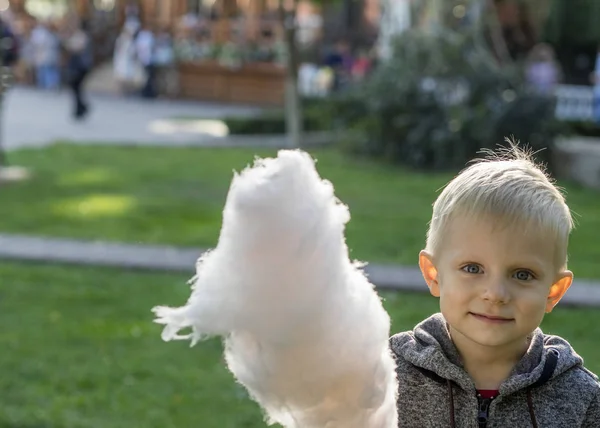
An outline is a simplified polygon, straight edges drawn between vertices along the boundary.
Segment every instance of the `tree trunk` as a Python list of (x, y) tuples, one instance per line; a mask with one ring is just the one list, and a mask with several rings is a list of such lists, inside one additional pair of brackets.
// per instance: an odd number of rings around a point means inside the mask
[(8, 78), (7, 74), (8, 70), (4, 63), (5, 51), (7, 42), (4, 38), (4, 22), (0, 19), (0, 170), (8, 166), (5, 147), (4, 149), (3, 128), (3, 124), (5, 92), (7, 88), (7, 83), (6, 79)]
[(438, 31), (444, 24), (444, 11), (445, 5), (443, 4), (443, 0), (430, 0), (428, 4), (429, 10), (428, 16), (429, 18), (428, 26), (430, 31)]
[(492, 49), (497, 58), (500, 65), (506, 65), (511, 63), (512, 61), (502, 30), (501, 23), (500, 23), (497, 9), (493, 0), (488, 0), (483, 3), (485, 7), (482, 16), (487, 22), (490, 34)]
[(302, 108), (298, 88), (298, 54), (296, 42), (296, 13), (298, 0), (294, 0), (293, 10), (287, 12), (284, 5), (284, 0), (279, 0), (279, 13), (284, 35), (284, 41), (287, 53), (286, 58), (285, 99), (285, 116), (286, 122), (287, 144), (288, 148), (299, 148), (301, 144), (302, 128)]
[[(7, 167), (8, 163), (6, 153), (4, 146), (4, 142), (2, 136), (3, 130), (1, 126), (2, 119), (4, 108), (4, 93), (5, 89), (1, 87), (0, 92), (0, 170)], [(0, 70), (0, 79), (4, 80), (4, 72)], [(4, 85), (4, 83), (1, 84)]]

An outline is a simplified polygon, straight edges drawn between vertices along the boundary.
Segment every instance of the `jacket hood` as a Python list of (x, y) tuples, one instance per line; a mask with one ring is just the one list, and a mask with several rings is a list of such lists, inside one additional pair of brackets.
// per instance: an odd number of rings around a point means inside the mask
[[(465, 390), (475, 390), (474, 384), (464, 369), (460, 356), (451, 339), (446, 320), (440, 312), (421, 322), (410, 332), (401, 333), (392, 337), (391, 346), (393, 351), (429, 376), (437, 377), (441, 381), (452, 381)], [(538, 386), (576, 366), (583, 366), (583, 360), (573, 349), (567, 341), (559, 337), (545, 334), (538, 328), (532, 333), (529, 348), (509, 377), (500, 387), (499, 394), (508, 395), (518, 391)]]

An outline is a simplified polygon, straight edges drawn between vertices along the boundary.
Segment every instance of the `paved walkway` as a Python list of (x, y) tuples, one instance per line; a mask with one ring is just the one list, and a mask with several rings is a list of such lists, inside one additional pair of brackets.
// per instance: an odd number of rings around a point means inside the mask
[[(46, 92), (28, 88), (16, 87), (10, 91), (5, 102), (4, 117), (0, 117), (2, 144), (9, 149), (44, 146), (60, 139), (80, 144), (101, 144), (221, 147), (243, 146), (262, 147), (288, 147), (287, 137), (279, 135), (249, 135), (229, 136), (225, 125), (220, 119), (233, 116), (249, 116), (258, 114), (262, 109), (254, 107), (157, 99), (150, 101), (134, 98), (97, 94), (90, 96), (93, 111), (88, 119), (82, 122), (73, 121), (69, 115), (71, 102), (68, 91)], [(327, 144), (332, 140), (328, 132), (313, 132), (303, 135), (303, 145), (308, 146)], [(181, 118), (198, 118), (207, 120), (181, 120)]]
[(15, 87), (10, 90), (6, 96), (1, 124), (2, 143), (9, 149), (31, 146), (42, 146), (57, 140), (67, 140), (88, 143), (104, 142), (111, 143), (182, 145), (180, 144), (215, 144), (222, 141), (222, 124), (207, 121), (203, 126), (174, 126), (165, 119), (181, 117), (191, 117), (220, 119), (226, 116), (247, 116), (257, 114), (261, 110), (255, 107), (233, 106), (208, 103), (167, 100), (155, 100), (149, 101), (136, 98), (126, 98), (109, 95), (96, 94), (90, 96), (91, 114), (87, 120), (80, 122), (75, 121), (70, 117), (71, 107), (70, 94), (65, 90), (53, 92), (46, 92), (24, 87)]
[[(169, 246), (145, 246), (97, 241), (93, 242), (65, 239), (56, 239), (0, 234), (0, 258), (5, 259), (38, 262), (51, 262), (118, 267), (133, 269), (145, 269), (162, 270), (188, 273), (191, 277), (194, 271), (196, 260), (204, 250), (193, 248), (181, 248)], [(372, 283), (381, 289), (387, 289), (426, 292), (426, 287), (418, 269), (401, 266), (370, 264), (365, 269)], [(562, 303), (577, 306), (600, 307), (600, 284), (579, 280), (578, 279), (565, 296)]]

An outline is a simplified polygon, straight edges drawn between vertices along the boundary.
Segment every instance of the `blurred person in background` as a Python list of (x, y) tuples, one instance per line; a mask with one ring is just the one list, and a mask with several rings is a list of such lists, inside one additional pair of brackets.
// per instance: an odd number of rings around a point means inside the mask
[(531, 51), (528, 60), (528, 64), (526, 68), (526, 80), (537, 93), (548, 95), (553, 95), (556, 87), (560, 82), (562, 78), (562, 72), (559, 64), (556, 59), (554, 50), (549, 44), (541, 43), (535, 46)]
[(66, 70), (68, 83), (73, 95), (73, 117), (78, 120), (85, 118), (89, 112), (89, 104), (84, 100), (83, 91), (85, 81), (92, 67), (93, 59), (91, 40), (87, 28), (87, 23), (84, 21), (78, 24), (75, 20), (69, 30), (64, 41), (64, 45), (67, 55)]
[(124, 8), (124, 13), (126, 22), (130, 22), (135, 21), (139, 24), (140, 20), (140, 13), (141, 15), (140, 7), (137, 1), (133, 0), (126, 1)]
[(38, 22), (32, 32), (30, 40), (35, 70), (37, 87), (41, 89), (59, 89), (61, 80), (60, 75), (60, 40), (56, 32), (50, 22)]
[(141, 94), (144, 98), (156, 98), (156, 65), (155, 61), (156, 43), (156, 37), (154, 31), (149, 25), (144, 25), (142, 29), (138, 34), (135, 40), (136, 52), (138, 59), (144, 67), (146, 74), (146, 79)]
[(595, 60), (595, 66), (591, 78), (593, 86), (593, 118), (596, 123), (600, 123), (600, 42), (597, 47), (597, 52)]
[(155, 39), (155, 45), (154, 60), (156, 68), (156, 91), (158, 95), (175, 95), (177, 88), (176, 80), (177, 71), (174, 67), (175, 62), (174, 43), (171, 33), (168, 27), (162, 27), (157, 33)]
[(5, 67), (9, 67), (13, 70), (20, 59), (22, 54), (22, 44), (20, 36), (17, 33), (18, 27), (14, 16), (9, 10), (0, 13), (0, 36), (3, 42), (2, 49), (2, 65)]
[(33, 19), (27, 18), (22, 18), (15, 21), (13, 28), (18, 47), (18, 59), (14, 67), (15, 78), (17, 82), (29, 85), (34, 84), (35, 73), (34, 60), (34, 50), (31, 41), (31, 35), (34, 24)]
[(353, 82), (361, 82), (367, 77), (371, 70), (373, 65), (373, 54), (368, 50), (363, 48), (358, 51), (355, 59), (352, 62), (350, 74)]
[(123, 94), (129, 94), (138, 89), (145, 83), (145, 71), (143, 66), (138, 59), (137, 55), (135, 42), (136, 36), (139, 30), (139, 22), (131, 20), (126, 22), (116, 41), (113, 58), (113, 72)]
[(4, 18), (0, 18), (0, 36), (2, 43), (2, 66), (7, 67), (12, 67), (16, 63), (19, 58), (19, 48), (20, 48), (18, 40), (13, 31), (10, 25)]
[(332, 49), (327, 52), (322, 65), (333, 70), (335, 78), (334, 83), (334, 90), (342, 89), (347, 84), (350, 79), (351, 73), (351, 68), (354, 60), (349, 42), (345, 39), (341, 37), (335, 44)]

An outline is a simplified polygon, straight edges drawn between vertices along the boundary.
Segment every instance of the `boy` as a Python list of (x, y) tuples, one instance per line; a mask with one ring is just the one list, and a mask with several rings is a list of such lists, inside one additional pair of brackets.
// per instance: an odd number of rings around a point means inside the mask
[(600, 427), (600, 385), (597, 377), (583, 367), (583, 360), (563, 338), (543, 334), (539, 327), (545, 313), (551, 311), (571, 285), (573, 275), (567, 268), (567, 243), (573, 225), (570, 212), (561, 193), (529, 156), (513, 146), (508, 156), (498, 156), (471, 165), (448, 184), (434, 204), (426, 246), (419, 256), (419, 265), (432, 296), (439, 297), (441, 312), (421, 322), (413, 331), (397, 334), (389, 340), (397, 365), (399, 392), (397, 403), (400, 427), (520, 428), (525, 427)]

